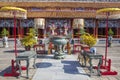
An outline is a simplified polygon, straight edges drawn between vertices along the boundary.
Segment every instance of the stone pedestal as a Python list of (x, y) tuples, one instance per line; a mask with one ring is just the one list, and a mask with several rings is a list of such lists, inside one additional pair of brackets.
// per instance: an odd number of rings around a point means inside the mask
[(7, 48), (8, 46), (8, 37), (4, 36), (6, 37), (3, 37), (3, 47)]

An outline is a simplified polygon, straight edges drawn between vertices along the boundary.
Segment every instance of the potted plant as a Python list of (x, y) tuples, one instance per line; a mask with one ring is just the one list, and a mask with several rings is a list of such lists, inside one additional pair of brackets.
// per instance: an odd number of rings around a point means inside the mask
[(110, 28), (108, 32), (108, 36), (109, 34), (108, 39), (108, 47), (111, 47), (112, 43), (112, 41), (113, 37), (112, 37), (114, 33), (111, 28)]
[(36, 37), (35, 39), (36, 34), (33, 28), (31, 28), (27, 34), (28, 35), (24, 37), (21, 41), (21, 43), (25, 46), (25, 50), (30, 50), (30, 49), (33, 45), (37, 43)]
[(4, 48), (8, 47), (8, 39), (9, 31), (5, 28), (4, 27), (1, 33), (1, 34), (3, 38), (2, 39), (3, 43), (3, 47), (6, 47)]
[(90, 47), (90, 51), (96, 54), (96, 49), (97, 48), (93, 47), (97, 42), (97, 38), (96, 38), (92, 35), (88, 34), (90, 33), (86, 33), (82, 35), (81, 38), (81, 42), (84, 43), (84, 44), (89, 46)]

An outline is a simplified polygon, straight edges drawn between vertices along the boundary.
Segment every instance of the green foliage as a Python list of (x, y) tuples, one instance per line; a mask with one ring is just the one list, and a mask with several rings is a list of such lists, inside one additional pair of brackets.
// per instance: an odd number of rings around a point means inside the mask
[(78, 32), (75, 32), (75, 35), (82, 35), (86, 33), (84, 28), (80, 28)]
[(38, 35), (37, 34), (37, 30), (34, 28), (30, 28), (28, 32), (28, 34), (30, 34), (34, 36)]
[(108, 32), (108, 35), (113, 35), (114, 33), (111, 28), (110, 28)]
[(9, 35), (9, 31), (5, 28), (4, 27), (1, 33), (2, 36), (8, 36)]
[(27, 36), (24, 37), (21, 41), (24, 46), (32, 46), (37, 43), (37, 41), (35, 37), (36, 35), (35, 29), (31, 28), (30, 27), (29, 33), (28, 31)]
[(82, 35), (86, 33), (84, 28), (81, 28), (80, 31), (81, 36)]

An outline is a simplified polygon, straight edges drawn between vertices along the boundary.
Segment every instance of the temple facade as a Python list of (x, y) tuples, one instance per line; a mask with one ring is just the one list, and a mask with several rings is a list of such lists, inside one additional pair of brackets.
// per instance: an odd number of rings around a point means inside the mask
[[(100, 19), (96, 18), (96, 10), (98, 10), (104, 8), (109, 8), (111, 7), (116, 8), (120, 8), (120, 1), (118, 0), (34, 0), (34, 3), (33, 0), (0, 0), (0, 7), (7, 6), (13, 6), (23, 8), (27, 10), (27, 19), (17, 19), (17, 29), (16, 27), (17, 32), (17, 36), (22, 35), (20, 36), (24, 37), (30, 28), (36, 28), (38, 31), (38, 37), (41, 38), (47, 37), (49, 34), (62, 35), (60, 34), (65, 35), (71, 33), (72, 33), (74, 38), (78, 38), (80, 36), (77, 34), (79, 31), (79, 29), (84, 28), (86, 32), (87, 32), (96, 36), (96, 37), (103, 38), (105, 37), (106, 19)], [(4, 27), (5, 28), (8, 29), (10, 33), (9, 37), (12, 38), (14, 34), (13, 32), (14, 22), (12, 16), (6, 16), (0, 15), (0, 33)], [(108, 28), (110, 28), (113, 30), (115, 39), (120, 37), (120, 19), (109, 19), (108, 24)]]

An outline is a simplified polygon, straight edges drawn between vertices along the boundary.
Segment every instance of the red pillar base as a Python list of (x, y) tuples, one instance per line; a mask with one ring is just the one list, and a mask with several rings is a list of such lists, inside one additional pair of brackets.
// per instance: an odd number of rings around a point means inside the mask
[(101, 72), (101, 75), (117, 75), (117, 72), (115, 71), (104, 71), (106, 72)]
[[(8, 77), (11, 76), (15, 77), (19, 76), (19, 73), (17, 73), (17, 70), (19, 70), (19, 68), (20, 67), (16, 66), (15, 65), (16, 62), (13, 60), (11, 60), (11, 66), (12, 64), (11, 68), (11, 72), (7, 73), (4, 74), (4, 77)], [(24, 66), (21, 66), (22, 71), (23, 70), (24, 70), (28, 69)]]
[(6, 73), (5, 72), (4, 77), (11, 77), (9, 76), (18, 77), (19, 75), (19, 73), (15, 72), (10, 72), (12, 73)]
[[(101, 71), (101, 73), (100, 71), (101, 75), (115, 75), (119, 74), (115, 71), (111, 71), (111, 59), (109, 59), (106, 61), (107, 65), (104, 65), (100, 66), (100, 69), (104, 69), (106, 71)], [(92, 68), (97, 69), (98, 69), (98, 66), (95, 66)], [(103, 60), (104, 62), (104, 59)]]

